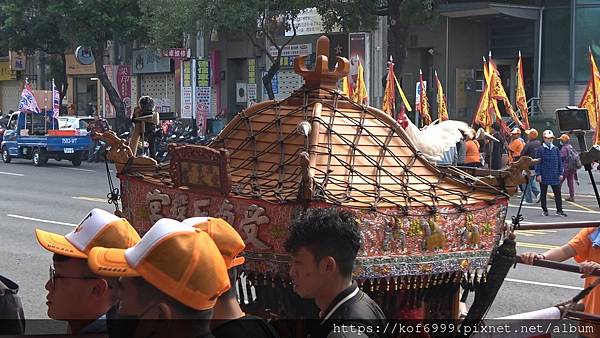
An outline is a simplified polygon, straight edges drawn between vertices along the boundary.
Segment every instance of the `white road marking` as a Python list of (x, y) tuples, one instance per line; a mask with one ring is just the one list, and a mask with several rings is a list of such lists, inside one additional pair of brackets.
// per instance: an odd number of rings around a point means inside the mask
[(37, 222), (53, 224), (69, 226), (74, 227), (76, 227), (78, 224), (69, 223), (56, 221), (42, 219), (12, 214), (8, 214), (7, 216), (9, 217), (27, 220)]
[[(559, 230), (544, 229), (541, 229), (537, 230), (514, 230), (519, 232), (538, 233), (542, 234), (551, 233), (557, 233), (558, 231)], [(543, 224), (543, 222), (531, 222), (523, 221), (519, 223), (522, 225), (533, 224)], [(511, 221), (507, 219), (508, 220), (505, 220), (506, 225), (512, 225)], [(559, 224), (564, 222), (552, 222), (554, 223), (558, 223)]]
[(505, 278), (505, 281), (513, 282), (518, 283), (534, 285), (550, 287), (560, 288), (572, 290), (583, 290), (583, 288), (579, 287), (572, 286), (559, 284), (548, 283), (532, 281), (516, 279), (509, 278)]
[(532, 248), (549, 250), (552, 249), (557, 248), (560, 246), (544, 244), (537, 243), (533, 243), (523, 242), (517, 241), (516, 245), (517, 247), (521, 247)]
[[(600, 211), (579, 210), (572, 209), (563, 209), (564, 212), (569, 213), (569, 212), (593, 214), (600, 214)], [(522, 208), (525, 209), (532, 209), (539, 210), (541, 216), (541, 207), (539, 206), (535, 206), (523, 205)], [(516, 205), (509, 204), (509, 207), (515, 208), (519, 207)], [(548, 208), (548, 210), (556, 211), (556, 208)]]
[(0, 174), (4, 175), (19, 176), (24, 176), (24, 174), (16, 173), (4, 172), (0, 172)]
[(87, 169), (79, 168), (62, 167), (60, 168), (71, 170), (81, 171), (90, 172), (96, 172), (96, 170)]
[(82, 200), (96, 202), (103, 202), (107, 203), (107, 199), (99, 198), (90, 197), (80, 196), (75, 196), (71, 199)]

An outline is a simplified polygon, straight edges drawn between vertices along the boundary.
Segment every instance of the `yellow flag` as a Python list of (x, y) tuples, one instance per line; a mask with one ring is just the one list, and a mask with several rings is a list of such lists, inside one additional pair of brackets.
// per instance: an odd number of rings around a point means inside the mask
[(475, 112), (473, 122), (481, 125), (485, 130), (489, 131), (491, 127), (492, 121), (492, 116), (490, 113), (490, 109), (493, 108), (491, 103), (492, 101), (490, 97), (490, 76), (485, 58), (483, 66), (484, 72), (484, 87)]
[(521, 113), (522, 123), (525, 129), (529, 129), (528, 112), (527, 102), (524, 84), (523, 69), (521, 53), (519, 50), (519, 53), (517, 67), (517, 77), (516, 100), (516, 105)]
[(424, 85), (421, 68), (420, 70), (419, 78), (420, 84), (420, 89), (419, 104), (420, 102), (419, 112), (421, 115), (423, 119), (424, 125), (428, 125), (431, 124), (432, 120), (430, 114), (429, 104), (425, 86)]
[(395, 96), (394, 75), (394, 71), (393, 73), (394, 65), (390, 56), (390, 60), (388, 63), (388, 71), (386, 85), (384, 92), (383, 103), (383, 111), (393, 116), (395, 109)]
[(364, 69), (359, 59), (357, 80), (356, 81), (356, 85), (353, 91), (352, 96), (352, 101), (353, 101), (359, 104), (366, 104), (368, 100), (367, 88), (364, 79)]
[(600, 94), (600, 73), (595, 62), (591, 49), (589, 53), (592, 75), (589, 81), (581, 101), (579, 107), (587, 109), (591, 128), (595, 130), (594, 144), (600, 144), (600, 136), (598, 130), (598, 117), (600, 113), (600, 104), (598, 95)]
[(348, 76), (345, 76), (342, 80), (342, 91), (344, 94), (345, 95), (350, 98), (351, 97), (349, 81), (348, 80)]
[[(492, 80), (492, 98), (495, 100), (502, 100), (502, 101), (507, 112), (518, 126), (524, 129), (526, 129), (520, 119), (514, 111), (509, 99), (503, 87), (499, 72), (497, 69), (490, 56), (489, 61), (489, 72)], [(497, 119), (500, 120), (501, 118), (499, 110), (496, 109)], [(497, 105), (497, 103), (494, 104)]]
[(449, 119), (448, 115), (446, 98), (444, 94), (442, 85), (438, 77), (437, 72), (436, 70), (435, 72), (435, 76), (437, 88), (437, 92), (438, 112), (438, 117), (440, 121), (444, 121)]
[(401, 97), (405, 107), (407, 111), (412, 111), (412, 108), (406, 96), (401, 87), (397, 78), (394, 73), (394, 80), (396, 84), (396, 87)]

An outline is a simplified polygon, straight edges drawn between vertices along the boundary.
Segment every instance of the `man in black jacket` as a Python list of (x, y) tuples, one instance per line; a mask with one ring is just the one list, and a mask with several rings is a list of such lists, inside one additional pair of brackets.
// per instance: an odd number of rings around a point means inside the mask
[[(524, 192), (525, 196), (525, 200), (524, 204), (533, 204), (539, 202), (541, 194), (540, 190), (540, 186), (536, 180), (536, 175), (533, 165), (529, 171), (529, 182), (525, 191)], [(541, 142), (537, 139), (538, 135), (537, 129), (531, 129), (526, 131), (529, 140), (521, 152), (521, 156), (528, 156), (535, 160), (538, 156), (538, 152), (541, 147)]]
[(286, 250), (294, 255), (289, 272), (294, 284), (294, 290), (301, 298), (314, 299), (319, 309), (319, 326), (311, 333), (311, 337), (326, 337), (333, 333), (336, 337), (355, 336), (358, 331), (368, 337), (386, 337), (376, 328), (383, 328), (387, 321), (379, 306), (366, 294), (361, 291), (352, 279), (352, 273), (356, 256), (361, 244), (361, 237), (356, 218), (352, 213), (334, 208), (326, 209), (309, 209), (304, 217), (295, 221), (290, 227), (290, 236), (285, 244)]

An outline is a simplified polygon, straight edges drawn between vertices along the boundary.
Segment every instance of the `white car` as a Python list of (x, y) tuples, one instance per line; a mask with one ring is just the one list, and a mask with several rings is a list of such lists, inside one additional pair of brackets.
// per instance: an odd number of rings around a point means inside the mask
[(61, 116), (58, 117), (59, 125), (59, 129), (75, 129), (79, 135), (88, 135), (87, 128), (89, 123), (95, 119), (91, 116), (83, 117)]

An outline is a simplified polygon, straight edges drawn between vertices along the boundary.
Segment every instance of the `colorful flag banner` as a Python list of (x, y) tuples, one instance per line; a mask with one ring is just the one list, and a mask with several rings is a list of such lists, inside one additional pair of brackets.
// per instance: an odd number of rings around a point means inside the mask
[(412, 108), (404, 92), (401, 87), (399, 82), (397, 78), (394, 73), (394, 80), (396, 84), (396, 87), (398, 91), (399, 92), (405, 107), (407, 111), (412, 111)]
[(384, 92), (383, 102), (383, 106), (382, 110), (392, 116), (394, 115), (395, 109), (395, 96), (394, 73), (394, 65), (392, 57), (390, 55), (390, 59), (388, 62), (388, 71), (386, 84)]
[(591, 128), (595, 130), (594, 140), (594, 144), (600, 144), (600, 136), (598, 130), (598, 116), (600, 113), (600, 104), (598, 95), (600, 94), (600, 74), (593, 55), (590, 48), (589, 53), (591, 72), (591, 76), (579, 106), (581, 108), (586, 108), (588, 111), (588, 115)]
[(54, 79), (52, 79), (52, 91), (53, 111), (53, 117), (56, 118), (59, 116), (60, 110), (60, 95), (55, 83)]
[(438, 119), (441, 121), (445, 121), (449, 119), (447, 108), (447, 105), (446, 98), (443, 91), (443, 87), (440, 80), (439, 79), (437, 73), (437, 71), (434, 72), (437, 88), (437, 92), (438, 114)]
[(364, 78), (364, 69), (361, 61), (357, 57), (358, 61), (358, 72), (356, 81), (355, 88), (353, 88), (352, 97), (352, 101), (353, 101), (359, 104), (367, 104), (368, 99), (368, 95), (366, 85)]
[(37, 102), (31, 90), (30, 84), (27, 79), (25, 85), (23, 89), (19, 103), (18, 109), (22, 112), (28, 112), (41, 113)]
[(430, 114), (429, 104), (427, 96), (425, 87), (423, 82), (423, 78), (421, 68), (419, 71), (420, 92), (419, 99), (420, 106), (418, 111), (421, 115), (423, 119), (424, 125), (428, 125), (431, 124), (432, 120)]
[(349, 98), (353, 97), (352, 96), (352, 89), (349, 82), (348, 75), (347, 75), (343, 78), (342, 83), (342, 92)]
[(478, 124), (487, 131), (489, 132), (491, 128), (492, 122), (492, 114), (491, 109), (495, 108), (491, 105), (490, 92), (490, 76), (487, 65), (487, 62), (485, 58), (483, 58), (484, 82), (484, 87), (475, 112), (473, 122)]
[(528, 109), (525, 89), (524, 86), (523, 67), (521, 54), (520, 50), (518, 55), (517, 72), (517, 77), (516, 100), (516, 105), (520, 112), (523, 126), (527, 129), (529, 129), (528, 113)]
[[(489, 71), (493, 86), (492, 87), (492, 98), (495, 100), (501, 100), (503, 103), (507, 113), (520, 128), (525, 129), (525, 126), (515, 112), (505, 91), (501, 81), (500, 74), (497, 68), (492, 59), (490, 53), (488, 61)], [(501, 120), (500, 112), (496, 108), (497, 120)], [(497, 101), (493, 103), (497, 108)]]

